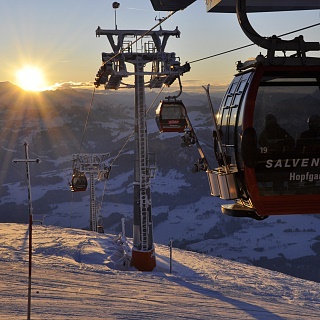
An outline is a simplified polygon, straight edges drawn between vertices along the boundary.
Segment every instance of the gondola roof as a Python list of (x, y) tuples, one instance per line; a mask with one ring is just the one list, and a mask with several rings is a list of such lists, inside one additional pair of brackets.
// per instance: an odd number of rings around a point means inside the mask
[[(247, 12), (268, 12), (287, 11), (310, 10), (315, 10), (320, 9), (320, 0), (261, 0), (247, 0)], [(186, 8), (196, 1), (194, 0), (151, 0), (152, 5), (155, 11), (175, 11), (182, 10)], [(206, 0), (206, 11), (214, 13), (236, 13), (236, 0)]]

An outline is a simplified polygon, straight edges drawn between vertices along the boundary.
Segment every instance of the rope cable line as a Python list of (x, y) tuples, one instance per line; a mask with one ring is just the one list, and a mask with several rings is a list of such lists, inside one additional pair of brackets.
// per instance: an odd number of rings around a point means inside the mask
[[(169, 18), (178, 11), (172, 11), (168, 16), (162, 19), (156, 24), (151, 28), (139, 37), (134, 41), (130, 43), (127, 47), (123, 48), (113, 56), (107, 61), (105, 63), (109, 62), (120, 54), (127, 50), (140, 40), (146, 36), (153, 30), (160, 25)], [(255, 45), (254, 43), (249, 44), (232, 49), (215, 54), (205, 57), (194, 60), (188, 64), (199, 62), (204, 60), (222, 55), (236, 51)], [(85, 134), (86, 132), (90, 114), (92, 108), (95, 92), (95, 85), (93, 91), (89, 110), (88, 111), (87, 117), (80, 145), (79, 152), (80, 153), (84, 139)], [(279, 37), (285, 36), (294, 33), (314, 27), (320, 25), (320, 22), (312, 25), (291, 31), (278, 36)], [(127, 139), (122, 147), (119, 151), (115, 158), (111, 161), (110, 168), (117, 159), (121, 154), (123, 150), (130, 140), (134, 133), (132, 132)], [(147, 112), (149, 111), (158, 97), (161, 93), (165, 87), (162, 87), (160, 91), (148, 109)], [(103, 193), (99, 208), (101, 209), (102, 203), (106, 188), (106, 180), (105, 183)]]
[[(146, 36), (153, 30), (157, 27), (159, 26), (165, 21), (170, 18), (173, 14), (177, 12), (178, 11), (172, 11), (168, 16), (162, 19), (156, 24), (151, 28), (126, 47), (122, 49), (116, 54), (107, 61), (104, 63), (106, 63), (118, 56), (120, 54), (127, 50), (140, 40)], [(81, 151), (82, 147), (89, 120), (89, 117), (92, 109), (95, 93), (96, 86), (95, 88), (95, 85), (92, 94), (91, 101), (86, 120), (79, 149), (79, 154)], [(117, 155), (113, 160), (110, 165), (110, 168), (116, 160), (118, 158), (129, 141), (134, 133), (134, 131), (128, 138), (125, 143), (119, 151)], [(101, 201), (100, 203), (99, 210), (100, 211), (102, 206), (103, 198), (105, 193), (106, 187), (106, 180), (105, 183)], [(157, 96), (147, 111), (148, 112), (162, 91), (164, 89), (162, 88)]]
[[(130, 134), (125, 142), (114, 159), (112, 161), (110, 164), (110, 169), (114, 163), (121, 154), (126, 145), (127, 145), (134, 134), (134, 132), (133, 130), (131, 134)], [(146, 112), (147, 114), (157, 100), (159, 96), (162, 92), (164, 88), (164, 86), (163, 85), (161, 89), (159, 92), (152, 102), (148, 109), (147, 108)], [(104, 197), (106, 191), (107, 179), (104, 184), (104, 187), (103, 192), (101, 198), (100, 204), (98, 207), (99, 211), (98, 214), (101, 210), (102, 206)]]
[[(105, 62), (108, 62), (116, 57), (120, 54), (127, 50), (153, 30), (160, 25), (165, 21), (170, 18), (173, 14), (177, 12), (178, 11), (172, 11), (168, 16), (162, 19), (156, 24), (142, 35), (126, 47), (122, 49), (116, 54), (107, 61)], [(189, 64), (199, 62), (204, 60), (222, 55), (236, 51), (255, 45), (256, 44), (253, 43), (249, 44), (232, 49), (215, 54), (194, 60), (190, 62), (189, 63)], [(93, 104), (95, 92), (95, 85), (92, 94), (91, 101), (86, 120), (79, 149), (79, 154), (81, 151), (85, 135), (87, 128), (89, 118)], [(308, 29), (320, 25), (320, 23), (318, 23), (305, 27), (289, 32), (288, 32), (278, 36), (280, 37), (285, 36), (290, 34)], [(162, 90), (159, 92), (162, 92), (163, 88)], [(130, 139), (131, 135), (129, 138)]]
[[(159, 26), (165, 21), (170, 18), (173, 14), (177, 12), (178, 11), (172, 11), (168, 16), (163, 18), (156, 24), (151, 28), (139, 37), (134, 41), (132, 42), (126, 47), (122, 49), (107, 61), (104, 63), (106, 63), (118, 56), (120, 54), (127, 50), (140, 40), (146, 36), (157, 27)], [(80, 153), (84, 139), (85, 133), (86, 132), (89, 118), (93, 103), (94, 99), (95, 91), (96, 88), (95, 85), (92, 94), (91, 101), (86, 120), (80, 145), (79, 152)]]
[(90, 106), (88, 111), (86, 120), (83, 132), (82, 137), (80, 144), (79, 151), (79, 155), (81, 152), (82, 146), (84, 139), (85, 134), (86, 132), (89, 119), (89, 118), (93, 104), (94, 97), (95, 93), (95, 86), (92, 93), (92, 94)]
[[(164, 22), (178, 11), (172, 11), (168, 16), (162, 19), (156, 24), (142, 35), (128, 45), (127, 47), (123, 48), (117, 53), (107, 61), (104, 63), (108, 62), (116, 57), (120, 54), (127, 50), (140, 40), (146, 36), (153, 30)], [(199, 62), (204, 60), (222, 55), (229, 53), (249, 47), (255, 45), (252, 43), (236, 48), (232, 49), (219, 53), (188, 62), (191, 63)], [(89, 120), (90, 114), (92, 109), (95, 93), (95, 85), (94, 87), (91, 99), (90, 106), (88, 111), (82, 136), (79, 149), (80, 154), (82, 147)], [(289, 32), (283, 34), (279, 36), (279, 37), (291, 34), (300, 31), (304, 30), (320, 25), (320, 22), (312, 25)], [(119, 151), (117, 155), (113, 160), (110, 166), (114, 163), (121, 154), (123, 150), (131, 138), (133, 134), (133, 132), (128, 138), (122, 147)], [(147, 111), (148, 112), (162, 91), (163, 87)]]
[[(201, 61), (215, 57), (229, 53), (243, 49), (252, 46), (256, 44), (252, 43), (250, 44), (249, 44), (232, 49), (215, 54), (201, 58), (189, 62), (189, 64)], [(320, 23), (318, 23), (305, 27), (289, 32), (280, 35), (277, 37), (282, 37), (288, 35), (311, 28), (315, 27), (320, 25)]]

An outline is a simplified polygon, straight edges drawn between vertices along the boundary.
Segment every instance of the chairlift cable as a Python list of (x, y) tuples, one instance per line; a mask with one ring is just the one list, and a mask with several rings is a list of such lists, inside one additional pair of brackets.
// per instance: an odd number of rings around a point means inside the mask
[[(162, 19), (155, 25), (134, 41), (127, 46), (127, 47), (122, 49), (116, 54), (107, 61), (104, 63), (106, 63), (113, 59), (126, 50), (127, 50), (153, 30), (160, 25), (165, 21), (171, 17), (176, 11), (172, 11), (168, 16)], [(85, 124), (79, 150), (79, 154), (81, 151), (82, 146), (84, 139), (84, 137), (86, 132), (90, 114), (92, 107), (95, 93), (95, 89), (96, 87), (94, 86), (89, 110), (88, 111), (87, 118)], [(128, 138), (125, 143), (111, 163), (110, 168), (116, 160), (120, 155), (134, 133), (134, 131)], [(164, 87), (162, 87), (162, 88), (156, 97), (147, 111), (148, 112), (162, 91)], [(104, 189), (101, 202), (100, 209), (101, 211), (101, 207), (105, 191), (105, 186)]]
[[(130, 140), (134, 134), (134, 130), (129, 136), (122, 147), (119, 151), (115, 158), (114, 158), (110, 164), (110, 169), (114, 163), (121, 154), (123, 150)], [(107, 180), (105, 180), (104, 187), (100, 202), (100, 205), (98, 206), (99, 210), (98, 215), (101, 210), (105, 193), (106, 191)], [(146, 111), (147, 114), (149, 111), (157, 100), (164, 88), (164, 86), (163, 85), (161, 89), (159, 92), (152, 102), (151, 104)]]
[[(225, 51), (212, 55), (194, 60), (190, 62), (189, 63), (189, 64), (212, 58), (229, 53), (243, 49), (252, 46), (256, 44), (252, 43), (250, 44), (249, 44), (232, 49)], [(320, 23), (318, 23), (305, 27), (289, 32), (280, 35), (277, 37), (282, 37), (288, 35), (314, 27), (319, 26), (320, 24)]]
[[(165, 21), (170, 18), (173, 14), (177, 12), (178, 11), (172, 11), (168, 16), (163, 18), (164, 19), (159, 20), (159, 22), (130, 44), (126, 47), (122, 49), (107, 61), (104, 63), (106, 63), (118, 56), (120, 54), (127, 50), (140, 40), (145, 37), (149, 33), (164, 22)], [(91, 100), (90, 107), (88, 111), (87, 117), (83, 133), (81, 143), (80, 142), (79, 154), (81, 151), (82, 146), (84, 138), (84, 137), (87, 127), (89, 118), (93, 103), (95, 92), (95, 87), (96, 89), (95, 85), (94, 87)], [(159, 91), (162, 92), (162, 91), (163, 90)]]
[[(178, 11), (173, 11), (167, 16), (162, 19), (156, 24), (142, 35), (139, 37), (125, 48), (122, 49), (116, 54), (107, 61), (104, 63), (108, 62), (116, 57), (120, 54), (127, 50), (153, 30), (157, 27), (159, 26), (165, 21), (170, 18), (173, 14), (177, 12)], [(89, 120), (89, 117), (92, 109), (96, 87), (94, 86), (91, 99), (90, 105), (87, 116), (82, 136), (79, 149), (79, 153), (81, 153), (81, 151), (84, 139), (88, 124)], [(134, 133), (134, 131), (128, 138), (127, 140), (116, 156), (113, 160), (109, 167), (111, 167), (116, 160), (118, 158), (129, 141)], [(148, 112), (162, 91), (163, 87), (162, 88), (150, 106), (147, 111)], [(100, 210), (102, 205), (104, 195), (106, 188), (106, 181), (105, 184), (104, 189), (101, 201)]]
[[(162, 19), (155, 25), (134, 41), (131, 43), (126, 47), (122, 49), (108, 60), (109, 61), (105, 61), (105, 63), (109, 62), (120, 54), (127, 50), (153, 30), (157, 27), (159, 26), (165, 21), (170, 18), (173, 14), (177, 12), (178, 11), (172, 11), (168, 16)], [(80, 146), (79, 153), (80, 153), (88, 123), (90, 112), (91, 111), (94, 98), (95, 90), (95, 85), (93, 90), (91, 102), (86, 121)], [(121, 154), (123, 150), (128, 143), (132, 136), (133, 136), (134, 132), (132, 132), (116, 156), (110, 164), (110, 168)], [(164, 88), (164, 86), (163, 85), (160, 91), (149, 107), (146, 112), (148, 113), (148, 112), (151, 108), (160, 95)], [(106, 188), (106, 181), (105, 182), (104, 188), (99, 208), (99, 212), (101, 210), (104, 196)]]
[(311, 28), (315, 27), (320, 25), (320, 23), (317, 23), (309, 26), (294, 30), (294, 31), (289, 32), (279, 35), (279, 37), (285, 36), (290, 34), (305, 30)]
[[(95, 91), (95, 86), (92, 93), (91, 101), (87, 116), (83, 132), (82, 137), (79, 148), (79, 155), (81, 152), (82, 146), (84, 139), (84, 138), (87, 128), (89, 118), (93, 104), (94, 97)], [(71, 202), (71, 206), (73, 206), (73, 191), (72, 193)], [(71, 183), (68, 178), (68, 185), (71, 186)], [(71, 215), (70, 217), (70, 227), (71, 225)], [(72, 209), (71, 207), (71, 211), (72, 213)]]
[[(113, 164), (120, 155), (127, 144), (133, 135), (134, 134), (134, 130), (129, 136), (128, 138), (120, 150), (117, 155), (113, 160), (110, 165), (111, 167)], [(147, 114), (152, 107), (156, 101), (163, 90), (164, 88), (164, 86), (162, 86), (162, 87), (158, 94), (153, 101), (147, 110), (146, 112)]]
[(95, 86), (92, 93), (92, 94), (90, 106), (88, 111), (86, 120), (83, 132), (81, 141), (79, 149), (79, 154), (81, 153), (82, 143), (83, 145), (84, 138), (87, 128), (89, 118), (93, 104), (94, 97), (95, 93)]

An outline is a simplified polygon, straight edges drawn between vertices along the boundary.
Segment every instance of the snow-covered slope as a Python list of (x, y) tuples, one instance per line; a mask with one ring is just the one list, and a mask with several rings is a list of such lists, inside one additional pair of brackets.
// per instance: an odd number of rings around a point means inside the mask
[[(156, 245), (157, 268), (152, 272), (140, 272), (124, 265), (122, 251), (114, 236), (78, 230), (46, 226), (33, 226), (33, 254), (31, 308), (31, 318), (35, 320), (58, 320), (121, 319), (125, 320), (140, 319), (260, 319), (266, 320), (305, 319), (318, 319), (320, 312), (320, 284), (295, 278), (279, 273), (223, 259), (181, 250), (173, 248), (172, 274), (169, 273), (169, 250), (167, 246)], [(0, 318), (7, 320), (25, 319), (27, 314), (28, 270), (28, 226), (24, 224), (0, 224)]]

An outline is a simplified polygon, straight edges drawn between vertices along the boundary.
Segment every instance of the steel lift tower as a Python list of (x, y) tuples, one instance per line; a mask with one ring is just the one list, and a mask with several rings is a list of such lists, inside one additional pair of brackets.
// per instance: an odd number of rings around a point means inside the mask
[[(151, 171), (149, 158), (146, 117), (145, 88), (146, 84), (149, 88), (159, 88), (163, 85), (169, 86), (182, 74), (190, 69), (188, 64), (182, 66), (174, 53), (164, 53), (165, 47), (170, 36), (181, 37), (178, 28), (172, 31), (159, 30), (155, 31), (139, 30), (107, 30), (97, 27), (96, 36), (106, 35), (113, 51), (109, 53), (102, 53), (102, 64), (95, 78), (95, 86), (98, 87), (103, 84), (106, 89), (135, 88), (135, 105), (134, 150), (135, 154), (134, 169), (134, 190), (133, 245), (131, 265), (142, 271), (152, 271), (156, 265), (153, 237), (153, 229), (151, 209), (151, 202), (150, 181)], [(129, 85), (122, 82), (123, 78), (130, 76), (134, 75), (135, 85)], [(134, 66), (133, 71), (127, 71), (126, 62)], [(147, 63), (152, 63), (151, 70), (147, 72), (144, 68)], [(150, 79), (145, 85), (144, 76), (150, 75)]]
[[(95, 178), (99, 180), (108, 179), (109, 173), (111, 168), (107, 161), (110, 154), (106, 153), (107, 154), (73, 154), (73, 177), (71, 187), (70, 185), (72, 191), (84, 191), (87, 187), (83, 188), (81, 179), (85, 178), (86, 182), (85, 174), (88, 173), (90, 174), (90, 230), (97, 232), (98, 230), (97, 212), (96, 203), (95, 190), (95, 186), (94, 182)], [(81, 190), (79, 190), (79, 181), (81, 184)]]

